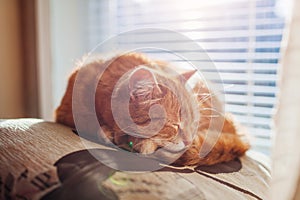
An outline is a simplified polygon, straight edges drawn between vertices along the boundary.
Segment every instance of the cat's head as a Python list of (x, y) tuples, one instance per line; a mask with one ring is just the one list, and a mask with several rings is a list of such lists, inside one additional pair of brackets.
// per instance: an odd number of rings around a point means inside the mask
[[(192, 139), (192, 135), (191, 131), (195, 125), (194, 120), (193, 112), (195, 108), (191, 101), (192, 97), (190, 92), (185, 87), (186, 82), (196, 71), (191, 71), (178, 75), (173, 74), (168, 72), (166, 66), (150, 65), (152, 66), (140, 65), (131, 70), (120, 83), (113, 97), (119, 99), (111, 105), (117, 105), (116, 111), (120, 111), (115, 116), (117, 121), (121, 122), (122, 130), (115, 134), (115, 142), (120, 146), (129, 146), (132, 150), (146, 154), (151, 153), (158, 149), (169, 145), (171, 151), (182, 150), (186, 145), (190, 143)], [(175, 146), (170, 144), (176, 144)]]

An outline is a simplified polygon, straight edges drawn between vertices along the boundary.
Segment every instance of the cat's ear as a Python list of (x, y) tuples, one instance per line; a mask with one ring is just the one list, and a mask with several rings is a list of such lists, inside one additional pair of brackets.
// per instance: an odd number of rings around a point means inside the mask
[(184, 85), (194, 74), (195, 74), (197, 70), (192, 70), (185, 72), (179, 75), (178, 78)]

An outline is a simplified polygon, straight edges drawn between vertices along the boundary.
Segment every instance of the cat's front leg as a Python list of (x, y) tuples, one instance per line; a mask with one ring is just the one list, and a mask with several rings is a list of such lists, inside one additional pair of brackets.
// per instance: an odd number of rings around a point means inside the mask
[(140, 153), (145, 154), (150, 154), (154, 153), (157, 148), (157, 145), (150, 139), (146, 139), (142, 141), (141, 144), (140, 149)]
[(150, 138), (145, 139), (132, 137), (133, 136), (128, 136), (127, 141), (128, 144), (130, 145), (131, 149), (142, 154), (151, 154), (155, 152), (155, 151), (158, 147), (156, 143)]

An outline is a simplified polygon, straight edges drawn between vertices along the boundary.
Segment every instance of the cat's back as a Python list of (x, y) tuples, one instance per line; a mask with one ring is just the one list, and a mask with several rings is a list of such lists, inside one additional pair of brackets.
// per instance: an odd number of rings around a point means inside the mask
[(151, 63), (150, 60), (143, 55), (138, 53), (129, 53), (127, 54), (119, 55), (112, 58), (106, 61), (101, 67), (104, 71), (99, 81), (99, 84), (108, 88), (112, 89), (120, 78), (129, 71), (140, 65), (148, 65)]
[[(117, 83), (123, 75), (138, 66), (143, 65), (151, 66), (153, 62), (144, 55), (139, 53), (128, 53), (126, 54), (118, 55), (109, 59), (103, 60), (102, 56), (95, 56), (87, 58), (83, 58), (82, 61), (77, 63), (77, 69), (73, 72), (69, 78), (68, 86), (61, 103), (57, 109), (55, 114), (56, 116), (56, 121), (70, 126), (74, 127), (73, 113), (72, 106), (74, 91), (75, 91), (79, 108), (76, 108), (83, 113), (88, 113), (92, 112), (90, 104), (94, 104), (97, 112), (97, 116), (102, 120), (107, 121), (112, 121), (111, 106), (111, 97)], [(91, 96), (95, 96), (94, 100), (90, 99)]]

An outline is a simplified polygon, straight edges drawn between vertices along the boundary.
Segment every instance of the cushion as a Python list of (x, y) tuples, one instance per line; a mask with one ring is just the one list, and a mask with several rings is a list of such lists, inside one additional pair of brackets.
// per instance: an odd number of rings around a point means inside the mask
[[(0, 199), (102, 199), (195, 199), (199, 200), (224, 199), (267, 199), (270, 177), (269, 167), (264, 156), (250, 151), (245, 156), (227, 163), (223, 163), (212, 166), (190, 167), (176, 167), (168, 165), (161, 169), (154, 172), (129, 172), (119, 171), (100, 162), (95, 158), (94, 154), (100, 155), (102, 159), (112, 159), (116, 164), (121, 160), (125, 162), (132, 162), (124, 157), (116, 154), (112, 149), (82, 138), (75, 134), (71, 128), (55, 123), (37, 119), (13, 119), (0, 121)], [(140, 165), (147, 166), (148, 160), (141, 160)]]

